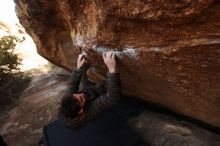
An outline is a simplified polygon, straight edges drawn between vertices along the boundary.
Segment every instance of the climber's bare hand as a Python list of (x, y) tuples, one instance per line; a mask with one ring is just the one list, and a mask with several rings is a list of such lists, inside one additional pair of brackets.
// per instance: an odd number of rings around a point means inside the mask
[(103, 58), (104, 62), (108, 68), (109, 69), (109, 73), (116, 73), (117, 71), (117, 64), (115, 59), (115, 55), (113, 50), (109, 50), (111, 51), (107, 51), (107, 52), (103, 54)]
[(87, 54), (81, 53), (83, 54), (80, 54), (77, 60), (77, 68), (80, 69), (83, 65), (85, 62), (85, 58), (83, 57)]

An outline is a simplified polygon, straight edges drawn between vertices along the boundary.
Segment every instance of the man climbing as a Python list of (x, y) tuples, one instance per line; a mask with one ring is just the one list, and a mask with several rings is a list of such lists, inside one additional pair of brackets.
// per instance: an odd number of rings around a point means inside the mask
[[(77, 66), (73, 70), (71, 79), (69, 85), (68, 91), (61, 101), (60, 114), (63, 118), (66, 126), (72, 129), (80, 129), (87, 122), (93, 119), (103, 112), (107, 109), (113, 106), (118, 101), (121, 96), (121, 85), (119, 73), (117, 71), (117, 66), (115, 56), (113, 51), (109, 51), (105, 54), (103, 54), (103, 59), (108, 69), (107, 77), (107, 81), (106, 83), (93, 85), (87, 79), (86, 71), (88, 70), (90, 66), (88, 62), (85, 60), (86, 54), (80, 54), (77, 61)], [(104, 86), (107, 83), (107, 90), (106, 90)]]

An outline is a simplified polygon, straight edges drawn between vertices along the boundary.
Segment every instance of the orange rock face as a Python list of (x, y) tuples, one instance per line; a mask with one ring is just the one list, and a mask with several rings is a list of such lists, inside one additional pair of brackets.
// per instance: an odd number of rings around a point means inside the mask
[(33, 39), (37, 46), (39, 54), (55, 64), (64, 68), (70, 70), (76, 62), (77, 57), (82, 50), (86, 51), (90, 58), (93, 68), (93, 72), (105, 78), (106, 68), (103, 63), (101, 54), (112, 48), (118, 57), (122, 82), (122, 90), (125, 95), (137, 97), (150, 101), (168, 108), (178, 113), (197, 119), (215, 126), (220, 127), (220, 2), (217, 0), (184, 0), (180, 1), (166, 0), (157, 0), (153, 1), (147, 0), (107, 0), (103, 1), (97, 0), (55, 0), (51, 1), (47, 0), (15, 0), (16, 6), (17, 14), (21, 23), (25, 28), (27, 32)]

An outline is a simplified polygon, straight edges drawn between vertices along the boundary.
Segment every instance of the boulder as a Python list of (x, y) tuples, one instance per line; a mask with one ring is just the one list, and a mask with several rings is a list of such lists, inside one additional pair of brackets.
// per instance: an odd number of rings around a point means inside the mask
[(220, 2), (217, 0), (184, 0), (180, 1), (166, 0), (157, 0), (153, 1), (147, 0), (107, 0), (103, 1), (97, 0), (55, 0), (51, 1), (47, 0), (14, 0), (16, 4), (16, 12), (21, 24), (24, 26), (26, 31), (33, 39), (37, 47), (39, 54), (53, 63), (70, 71), (72, 67), (76, 62), (77, 57), (81, 51), (86, 51), (92, 65), (92, 73), (100, 77), (105, 78), (107, 69), (102, 60), (102, 53), (113, 48), (117, 56), (122, 82), (122, 91), (124, 95), (140, 98), (168, 108), (183, 115), (191, 117), (220, 128), (220, 40)]
[(162, 114), (160, 114), (146, 110), (146, 111), (135, 117), (130, 118), (128, 122), (130, 126), (131, 127), (138, 133), (143, 140), (151, 146), (219, 146), (220, 144), (220, 139), (219, 135), (216, 134), (206, 130), (191, 123), (178, 119), (174, 118), (174, 117)]
[(56, 69), (56, 72), (39, 73), (35, 73), (31, 82), (27, 89), (23, 92), (22, 96), (18, 99), (15, 106), (11, 106), (11, 108), (7, 110), (0, 110), (0, 132), (3, 137), (4, 141), (10, 146), (32, 146), (37, 145), (40, 140), (42, 136), (42, 128), (46, 125), (57, 119), (59, 105), (61, 97), (64, 95), (64, 92), (67, 87), (67, 80), (69, 76), (65, 73)]

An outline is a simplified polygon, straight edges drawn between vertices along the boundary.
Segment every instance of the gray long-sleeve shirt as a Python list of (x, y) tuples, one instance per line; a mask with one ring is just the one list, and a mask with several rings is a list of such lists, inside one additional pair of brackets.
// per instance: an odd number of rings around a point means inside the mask
[[(107, 76), (107, 90), (105, 94), (98, 95), (96, 98), (91, 101), (91, 103), (86, 110), (86, 115), (84, 120), (85, 122), (95, 118), (98, 115), (102, 113), (107, 109), (111, 107), (120, 99), (121, 95), (121, 86), (120, 75), (117, 73), (108, 73)], [(80, 83), (83, 71), (81, 70), (83, 69), (73, 69), (72, 75), (71, 77), (70, 84), (69, 88), (73, 95), (73, 93), (78, 93)], [(93, 95), (88, 95), (88, 98), (91, 98), (89, 97)], [(92, 94), (92, 92), (89, 93)]]

